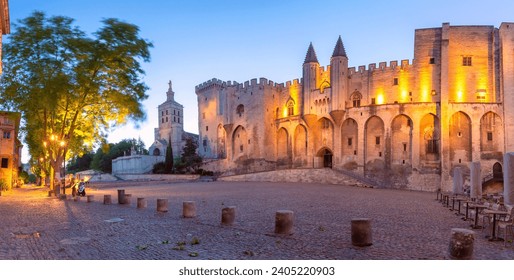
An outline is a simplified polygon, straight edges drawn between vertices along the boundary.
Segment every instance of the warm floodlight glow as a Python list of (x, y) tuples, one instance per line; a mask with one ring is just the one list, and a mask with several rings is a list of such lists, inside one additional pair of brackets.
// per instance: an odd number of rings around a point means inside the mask
[(458, 91), (457, 94), (457, 100), (455, 101), (460, 102), (462, 102), (464, 98), (463, 99), (463, 95), (462, 91)]
[(384, 96), (383, 94), (379, 94), (377, 95), (376, 104), (381, 105), (379, 104), (384, 104)]

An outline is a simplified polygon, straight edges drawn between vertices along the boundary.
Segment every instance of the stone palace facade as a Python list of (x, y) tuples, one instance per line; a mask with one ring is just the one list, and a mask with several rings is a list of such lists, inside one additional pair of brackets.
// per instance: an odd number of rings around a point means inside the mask
[(514, 23), (502, 23), (499, 28), (492, 26), (453, 26), (445, 22), (441, 27), (415, 30), (414, 59), (375, 63), (368, 66), (348, 67), (349, 60), (340, 36), (337, 41), (328, 67), (320, 66), (313, 45), (309, 45), (303, 66), (303, 77), (284, 83), (276, 83), (264, 78), (255, 79), (242, 83), (213, 79), (197, 86), (199, 122), (199, 152), (207, 161), (205, 169), (232, 174), (291, 168), (318, 168), (329, 167), (373, 179), (384, 187), (404, 188), (432, 191), (438, 189), (451, 190), (453, 168), (460, 167), (468, 175), (470, 162), (481, 162), (481, 177), (486, 181), (501, 174), (504, 153), (514, 151)]

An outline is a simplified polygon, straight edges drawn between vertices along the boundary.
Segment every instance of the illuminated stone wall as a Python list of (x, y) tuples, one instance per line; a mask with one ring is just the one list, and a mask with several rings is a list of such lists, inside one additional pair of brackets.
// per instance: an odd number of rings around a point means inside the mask
[(20, 125), (21, 114), (12, 112), (0, 111), (0, 158), (1, 162), (0, 171), (0, 179), (5, 181), (11, 188), (18, 178), (18, 168), (21, 164), (21, 145), (18, 136), (19, 125)]
[(303, 65), (303, 77), (283, 84), (274, 83), (263, 78), (240, 83), (211, 80), (196, 86), (199, 110), (200, 150), (202, 156), (211, 160), (210, 166), (216, 165), (216, 170), (232, 174), (284, 168), (315, 168), (327, 167), (350, 170), (360, 175), (374, 178), (387, 187), (414, 189), (432, 191), (440, 188), (451, 190), (453, 168), (460, 166), (465, 176), (469, 176), (469, 162), (481, 161), (483, 179), (492, 174), (493, 165), (502, 164), (502, 154), (514, 149), (514, 140), (509, 136), (514, 130), (514, 24), (503, 23), (499, 29), (492, 26), (452, 26), (445, 22), (441, 27), (415, 30), (414, 59), (374, 63), (367, 66), (349, 67), (346, 55), (333, 55), (328, 66), (320, 66), (309, 45), (308, 58)]

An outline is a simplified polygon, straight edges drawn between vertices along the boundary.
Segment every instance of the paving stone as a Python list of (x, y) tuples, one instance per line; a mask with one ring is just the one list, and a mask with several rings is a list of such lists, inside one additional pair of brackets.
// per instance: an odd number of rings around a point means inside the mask
[[(365, 188), (346, 185), (333, 185), (310, 183), (235, 182), (196, 182), (192, 183), (138, 182), (125, 182), (122, 187), (135, 196), (147, 198), (149, 206), (144, 209), (116, 204), (105, 205), (101, 202), (81, 203), (47, 197), (48, 189), (24, 187), (0, 196), (0, 238), (9, 242), (0, 242), (0, 259), (61, 260), (161, 259), (166, 260), (184, 259), (285, 260), (310, 259), (329, 260), (363, 260), (448, 259), (448, 248), (452, 228), (469, 228), (468, 224), (435, 200), (435, 194), (422, 192)], [(514, 246), (504, 247), (502, 242), (489, 242), (485, 237), (487, 231), (475, 230), (474, 259), (514, 259)], [(356, 248), (351, 243), (351, 218), (363, 216), (373, 219), (373, 246)], [(295, 234), (288, 236), (277, 236), (274, 232), (275, 213), (277, 209), (287, 209), (295, 212)], [(237, 206), (237, 222), (229, 228), (220, 224), (221, 210), (228, 205)], [(120, 185), (112, 184), (92, 185), (87, 193), (100, 197), (106, 194), (115, 196)], [(195, 219), (182, 219), (182, 201), (196, 201), (199, 205)], [(157, 198), (169, 198), (169, 211), (164, 215), (155, 211)], [(173, 249), (180, 242), (184, 243), (181, 248)], [(188, 255), (192, 252), (199, 253), (195, 258)], [(192, 244), (193, 237), (198, 239), (198, 244)]]

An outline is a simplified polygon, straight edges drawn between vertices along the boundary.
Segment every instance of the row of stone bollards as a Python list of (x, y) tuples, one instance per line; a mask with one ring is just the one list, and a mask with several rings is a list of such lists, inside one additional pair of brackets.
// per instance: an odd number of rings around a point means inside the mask
[[(232, 225), (235, 220), (235, 206), (230, 206), (222, 209), (222, 224), (227, 225)], [(196, 217), (196, 205), (194, 201), (184, 201), (183, 204), (183, 218), (192, 218)], [(118, 190), (118, 204), (129, 205), (131, 204), (132, 195), (125, 193), (125, 190)], [(168, 212), (168, 199), (157, 199), (156, 204), (156, 211), (163, 213)], [(138, 197), (137, 200), (137, 209), (147, 208), (147, 202), (146, 198)], [(107, 194), (104, 197), (103, 204), (112, 204), (112, 196)]]
[[(449, 247), (449, 254), (452, 259), (472, 259), (474, 243), (474, 232), (468, 229), (456, 228), (451, 229), (451, 237)], [(361, 247), (373, 245), (372, 240), (371, 219), (365, 218), (356, 218), (351, 220), (351, 239), (352, 245)], [(294, 212), (289, 210), (278, 210), (275, 215), (275, 234), (288, 235), (293, 234), (294, 218)], [(222, 207), (221, 225), (233, 225), (235, 221), (236, 211), (236, 206)], [(183, 218), (192, 218), (196, 217), (196, 205), (194, 201), (183, 201)], [(118, 204), (131, 204), (131, 194), (126, 194), (124, 190), (118, 190)], [(157, 199), (156, 212), (168, 212), (168, 199)], [(137, 200), (137, 209), (147, 208), (147, 199), (139, 197)], [(103, 204), (112, 204), (112, 196), (105, 194)], [(87, 195), (86, 199), (88, 203), (94, 201), (94, 195)], [(73, 201), (80, 201), (80, 196), (75, 196)], [(68, 199), (69, 195), (61, 195), (61, 198)]]
[[(371, 223), (371, 219), (363, 218), (360, 218), (351, 220), (351, 235), (352, 245), (361, 247), (372, 245)], [(275, 215), (275, 234), (285, 235), (289, 235), (293, 234), (294, 218), (294, 212), (289, 210), (278, 210)], [(233, 225), (235, 221), (236, 211), (236, 206), (229, 206), (222, 208), (221, 223), (223, 225)], [(192, 218), (196, 217), (196, 205), (194, 201), (184, 201), (182, 215), (185, 218)], [(131, 204), (131, 194), (124, 193), (126, 191), (121, 189), (116, 191), (118, 192), (118, 204)], [(157, 199), (156, 208), (156, 212), (168, 212), (168, 199)], [(147, 208), (147, 202), (145, 198), (137, 198), (137, 208)], [(104, 204), (112, 204), (112, 196), (107, 194), (104, 197)]]

